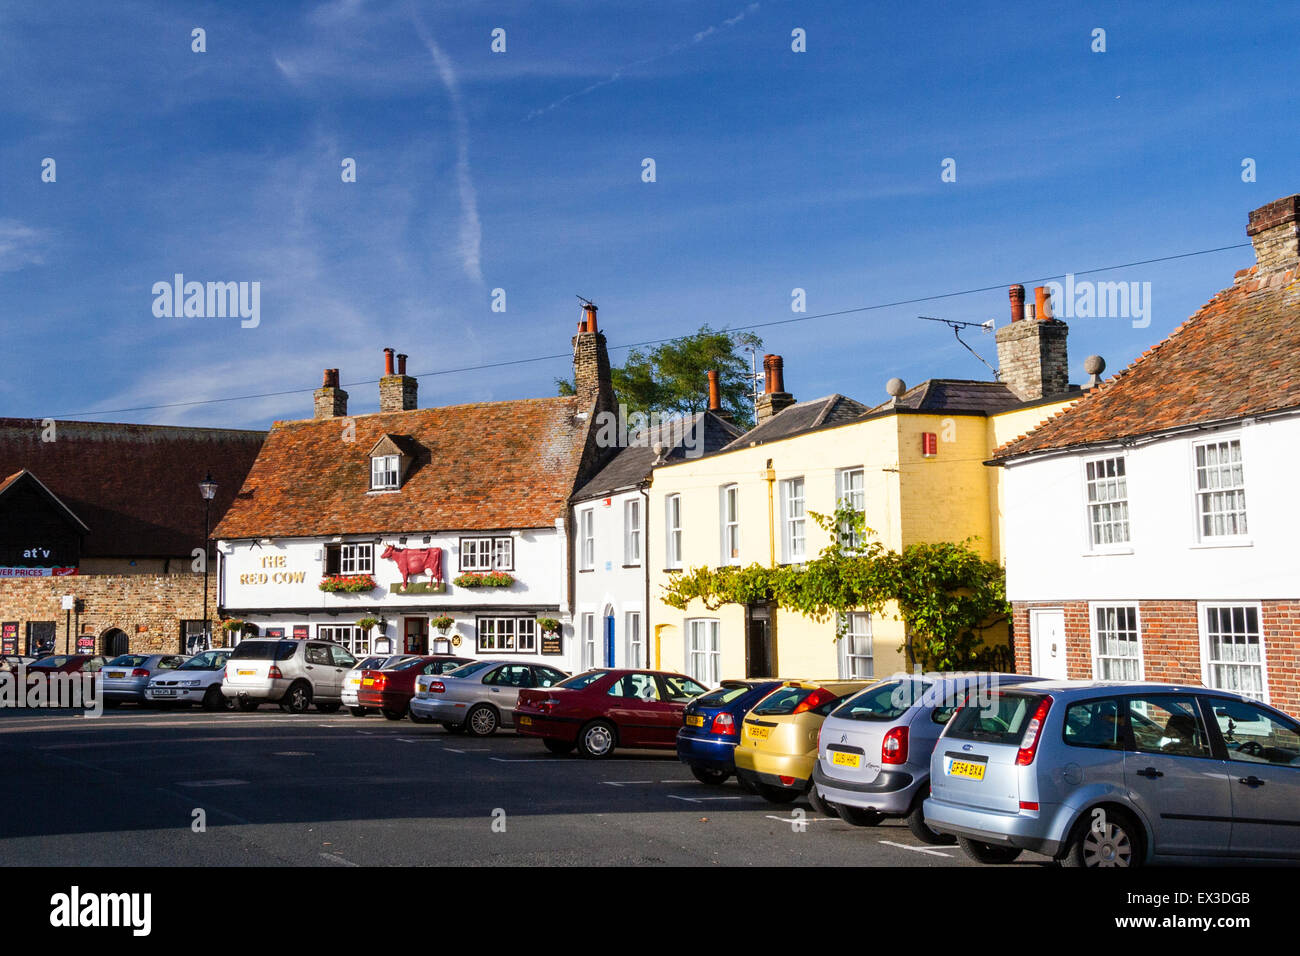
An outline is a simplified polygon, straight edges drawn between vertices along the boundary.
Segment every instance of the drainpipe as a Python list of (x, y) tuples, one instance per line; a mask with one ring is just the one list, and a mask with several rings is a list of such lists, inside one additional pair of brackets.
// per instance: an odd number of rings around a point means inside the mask
[(768, 459), (764, 471), (759, 474), (767, 483), (768, 510), (769, 524), (769, 567), (776, 568), (774, 493), (775, 472), (772, 466), (772, 459)]
[[(643, 483), (640, 492), (644, 501), (642, 516), (642, 555), (645, 599), (644, 604), (642, 628), (643, 643), (645, 650), (645, 662), (643, 666), (649, 667), (651, 659), (650, 648), (652, 629), (650, 614), (650, 578), (649, 535), (650, 522), (649, 511), (649, 495)], [(656, 654), (655, 661), (657, 670), (658, 659)]]

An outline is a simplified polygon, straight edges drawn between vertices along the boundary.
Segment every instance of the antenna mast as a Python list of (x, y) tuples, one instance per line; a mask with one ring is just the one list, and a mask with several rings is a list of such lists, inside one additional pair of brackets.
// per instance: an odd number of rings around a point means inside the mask
[(999, 372), (966, 342), (961, 337), (961, 329), (966, 328), (980, 328), (986, 333), (992, 329), (991, 321), (983, 324), (925, 316), (918, 316), (919, 319), (938, 322), (946, 325), (952, 329), (958, 342), (965, 348), (993, 373), (995, 381), (1001, 381)]

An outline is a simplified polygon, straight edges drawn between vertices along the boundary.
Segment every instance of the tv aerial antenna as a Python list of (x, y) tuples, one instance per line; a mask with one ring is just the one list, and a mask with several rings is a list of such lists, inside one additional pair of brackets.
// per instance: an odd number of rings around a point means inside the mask
[(994, 381), (1000, 381), (998, 370), (987, 361), (969, 344), (961, 338), (961, 330), (968, 328), (979, 328), (985, 333), (993, 331), (994, 323), (992, 319), (982, 323), (966, 322), (935, 317), (923, 316), (917, 316), (922, 320), (938, 322), (946, 325), (952, 329), (958, 342), (965, 348), (993, 373)]

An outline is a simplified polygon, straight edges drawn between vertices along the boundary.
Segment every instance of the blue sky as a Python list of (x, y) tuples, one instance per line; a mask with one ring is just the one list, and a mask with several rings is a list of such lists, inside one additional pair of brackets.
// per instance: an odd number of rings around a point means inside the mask
[[(566, 359), (436, 376), (427, 372), (567, 352), (582, 294), (595, 300), (617, 364), (627, 343), (791, 318), (791, 289), (806, 289), (808, 315), (1243, 243), (1248, 210), (1300, 189), (1293, 104), (1300, 8), (1293, 4), (966, 3), (794, 3), (777, 0), (440, 3), (335, 0), (325, 3), (10, 3), (0, 10), (0, 336), (0, 415), (261, 427), (274, 419), (308, 417), (322, 367), (340, 367), (344, 384), (378, 379), (384, 345), (409, 354), (424, 405), (553, 394)], [(888, 378), (988, 377), (948, 330), (914, 316), (1007, 321), (1007, 294), (1003, 290), (763, 329), (766, 350), (784, 355), (787, 387), (801, 399), (837, 391), (876, 403)], [(1152, 324), (1139, 330), (1123, 318), (1071, 320), (1072, 379), (1095, 351), (1116, 371), (1166, 334), (1254, 260), (1248, 247), (1094, 277), (1152, 283)], [(243, 329), (236, 318), (155, 318), (151, 287), (178, 272), (195, 281), (260, 281), (261, 325)], [(297, 389), (299, 394), (173, 408), (85, 413)], [(377, 409), (377, 384), (351, 386), (354, 412)], [(967, 339), (992, 361), (994, 341), (976, 330)], [(356, 158), (357, 183), (340, 181), (342, 158)], [(207, 53), (191, 52), (192, 28), (205, 29)], [(41, 182), (43, 158), (56, 159), (57, 182)], [(506, 53), (490, 52), (491, 32), (506, 29)], [(806, 30), (807, 53), (791, 51), (792, 29)], [(491, 311), (492, 289), (506, 289), (506, 313)], [(956, 160), (957, 182), (941, 182), (941, 161)], [(643, 158), (655, 159), (657, 182), (641, 182)], [(1106, 53), (1091, 52), (1093, 29), (1106, 30)], [(1242, 182), (1241, 162), (1256, 160), (1257, 182)]]

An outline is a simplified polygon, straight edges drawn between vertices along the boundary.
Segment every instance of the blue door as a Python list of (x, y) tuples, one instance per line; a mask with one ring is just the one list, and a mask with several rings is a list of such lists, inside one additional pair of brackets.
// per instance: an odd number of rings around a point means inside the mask
[(614, 629), (615, 623), (613, 615), (605, 616), (605, 651), (606, 667), (615, 667), (615, 642)]

